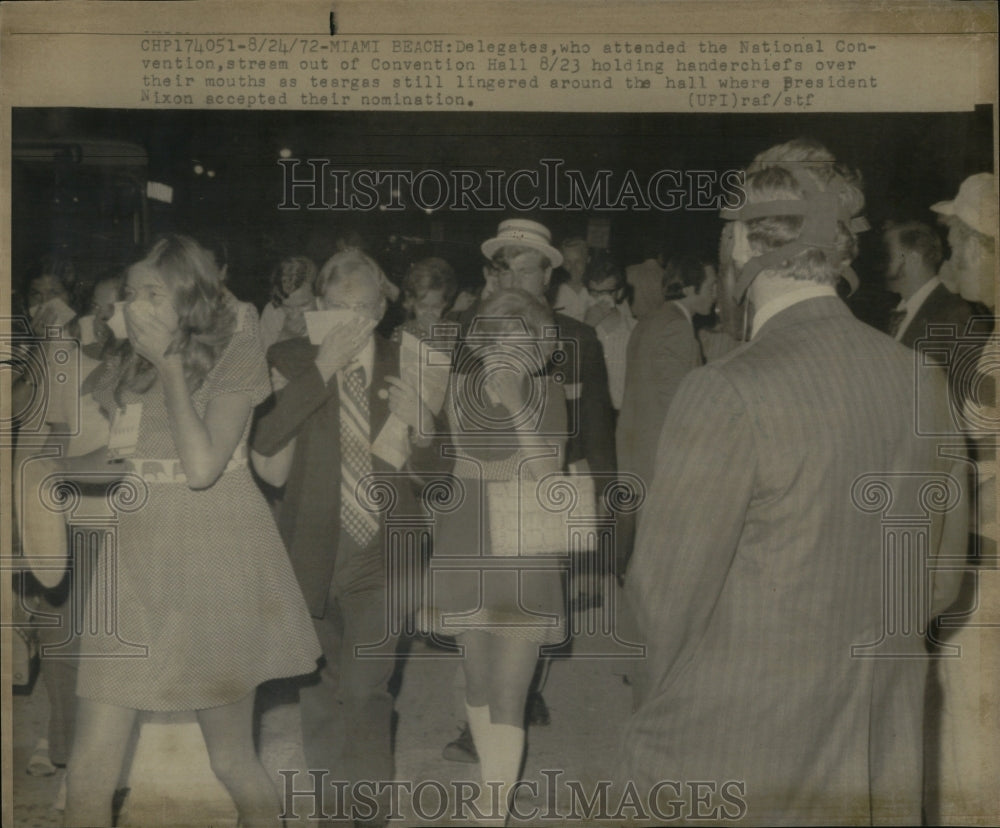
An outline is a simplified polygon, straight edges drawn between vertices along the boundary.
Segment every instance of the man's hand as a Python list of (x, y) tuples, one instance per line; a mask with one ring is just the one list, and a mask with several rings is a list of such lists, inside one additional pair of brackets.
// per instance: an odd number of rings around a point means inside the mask
[(324, 381), (327, 382), (339, 370), (346, 366), (362, 349), (369, 334), (369, 326), (363, 318), (358, 317), (335, 325), (326, 336), (320, 346), (315, 359), (315, 363)]

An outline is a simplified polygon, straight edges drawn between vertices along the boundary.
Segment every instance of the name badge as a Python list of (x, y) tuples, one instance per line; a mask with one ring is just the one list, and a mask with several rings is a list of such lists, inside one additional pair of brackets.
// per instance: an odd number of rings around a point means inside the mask
[(134, 457), (137, 445), (142, 412), (142, 403), (127, 404), (125, 411), (117, 410), (112, 424), (108, 444), (108, 454), (111, 459)]

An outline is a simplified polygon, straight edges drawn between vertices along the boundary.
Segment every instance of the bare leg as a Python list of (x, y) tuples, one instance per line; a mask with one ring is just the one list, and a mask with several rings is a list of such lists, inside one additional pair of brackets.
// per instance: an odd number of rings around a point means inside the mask
[(488, 635), (489, 697), (491, 720), (494, 724), (504, 724), (523, 728), (526, 699), (538, 659), (538, 643), (501, 635)]
[[(513, 785), (518, 780), (525, 742), (523, 723), (525, 703), (538, 655), (537, 643), (515, 638), (478, 632), (460, 636), (460, 643), (465, 646), (466, 696), (468, 717), (480, 757), (482, 778), (485, 786), (479, 801), (480, 810), (489, 815), (486, 824), (503, 825), (508, 811), (508, 798)], [(488, 784), (500, 785), (495, 791)], [(492, 800), (495, 792), (498, 800)]]
[(213, 772), (228, 791), (237, 806), (241, 828), (272, 828), (280, 825), (280, 801), (273, 783), (258, 758), (253, 744), (252, 723), (254, 696), (252, 692), (244, 698), (231, 704), (195, 711), (206, 743)]
[(137, 713), (136, 710), (80, 698), (78, 702), (74, 740), (67, 771), (67, 800), (64, 820), (66, 826), (110, 826), (112, 818), (112, 801)]

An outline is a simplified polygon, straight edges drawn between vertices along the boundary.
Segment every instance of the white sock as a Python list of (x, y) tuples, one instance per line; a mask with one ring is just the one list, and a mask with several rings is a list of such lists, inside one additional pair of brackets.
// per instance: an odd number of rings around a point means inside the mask
[(488, 734), (491, 724), (488, 705), (476, 706), (471, 706), (466, 701), (465, 706), (467, 723), (470, 729), (477, 751), (480, 752), (480, 745), (488, 739)]
[[(484, 785), (489, 782), (500, 782), (499, 801), (499, 817), (505, 817), (508, 812), (508, 798), (512, 788), (519, 778), (519, 774), (525, 743), (525, 732), (523, 728), (512, 725), (491, 723), (488, 734), (488, 743), (483, 748), (479, 748), (481, 760), (481, 771)], [(492, 789), (487, 787), (486, 791), (492, 799)]]

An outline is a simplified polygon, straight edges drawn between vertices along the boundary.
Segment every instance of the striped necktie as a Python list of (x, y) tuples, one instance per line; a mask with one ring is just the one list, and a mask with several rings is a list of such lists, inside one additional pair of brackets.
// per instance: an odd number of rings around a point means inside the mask
[(372, 471), (369, 437), (369, 407), (364, 378), (364, 368), (359, 366), (344, 373), (340, 401), (341, 481), (341, 526), (360, 547), (367, 547), (378, 531), (379, 526), (377, 517), (361, 507), (358, 501), (357, 490), (358, 481)]

